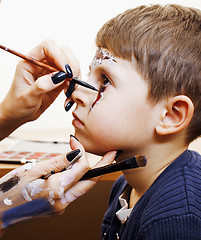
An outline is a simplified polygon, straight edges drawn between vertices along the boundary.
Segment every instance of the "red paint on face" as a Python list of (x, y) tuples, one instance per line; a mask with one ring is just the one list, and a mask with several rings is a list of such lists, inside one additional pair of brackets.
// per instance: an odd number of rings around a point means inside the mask
[(91, 107), (91, 110), (95, 105), (98, 101), (99, 101), (101, 97), (101, 93), (103, 93), (105, 91), (106, 87), (105, 86), (101, 86), (97, 97), (95, 101), (93, 103)]

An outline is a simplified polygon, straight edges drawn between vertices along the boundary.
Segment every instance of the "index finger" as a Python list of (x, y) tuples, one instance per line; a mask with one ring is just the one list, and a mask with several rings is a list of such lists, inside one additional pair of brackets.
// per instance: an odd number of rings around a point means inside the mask
[[(31, 172), (32, 179), (46, 176), (50, 174), (50, 175), (54, 173), (60, 172), (67, 168), (81, 157), (81, 151), (78, 149), (75, 150), (70, 152), (69, 153), (60, 155), (53, 158), (49, 160), (45, 160), (42, 162), (37, 163), (33, 166), (35, 167), (30, 168), (29, 174), (29, 176)], [(26, 166), (25, 164), (24, 167)], [(47, 178), (50, 176), (46, 177)]]
[(65, 64), (66, 64), (68, 60), (61, 50), (53, 40), (47, 39), (42, 42), (30, 51), (29, 55), (39, 61), (43, 61), (47, 59), (50, 59), (59, 70), (65, 71)]

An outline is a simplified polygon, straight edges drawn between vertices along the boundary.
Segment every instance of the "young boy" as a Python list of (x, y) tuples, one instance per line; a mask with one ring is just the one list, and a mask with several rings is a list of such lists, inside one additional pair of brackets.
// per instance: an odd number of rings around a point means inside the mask
[(104, 217), (102, 228), (102, 239), (152, 239), (201, 239), (201, 157), (198, 153), (188, 150), (189, 143), (201, 135), (201, 14), (199, 10), (173, 5), (162, 6), (158, 5), (144, 6), (129, 10), (112, 19), (103, 26), (97, 34), (96, 43), (98, 48), (95, 57), (90, 66), (89, 83), (99, 88), (101, 92), (98, 97), (92, 91), (79, 87), (72, 93), (72, 101), (76, 102), (76, 107), (73, 112), (74, 120), (75, 135), (89, 152), (102, 155), (111, 150), (122, 150), (117, 162), (137, 154), (146, 155), (148, 162), (146, 167), (123, 171), (123, 175), (115, 183), (112, 190), (109, 204), (109, 208)]

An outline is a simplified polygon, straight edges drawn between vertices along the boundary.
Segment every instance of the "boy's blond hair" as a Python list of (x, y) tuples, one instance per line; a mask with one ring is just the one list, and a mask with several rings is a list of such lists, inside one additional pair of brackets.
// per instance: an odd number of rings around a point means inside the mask
[(149, 87), (148, 99), (155, 104), (161, 99), (183, 94), (189, 97), (194, 104), (195, 109), (193, 117), (188, 127), (187, 138), (187, 142), (189, 143), (201, 135), (201, 12), (197, 9), (189, 8), (176, 5), (168, 5), (164, 6), (158, 5), (144, 6), (129, 10), (108, 21), (100, 30), (97, 35), (96, 42), (97, 46), (107, 49), (116, 56), (132, 62), (140, 73), (148, 83)]

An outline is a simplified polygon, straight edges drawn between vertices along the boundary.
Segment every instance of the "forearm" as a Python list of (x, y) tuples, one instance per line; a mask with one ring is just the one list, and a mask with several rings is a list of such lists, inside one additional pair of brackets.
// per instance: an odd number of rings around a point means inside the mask
[(0, 140), (4, 140), (3, 139), (8, 136), (17, 128), (10, 119), (6, 118), (6, 115), (4, 113), (2, 103), (0, 105)]
[(24, 124), (19, 121), (15, 120), (17, 119), (12, 118), (12, 113), (10, 113), (6, 106), (6, 100), (4, 100), (4, 101), (0, 103), (0, 141), (7, 137), (8, 136), (21, 125)]

